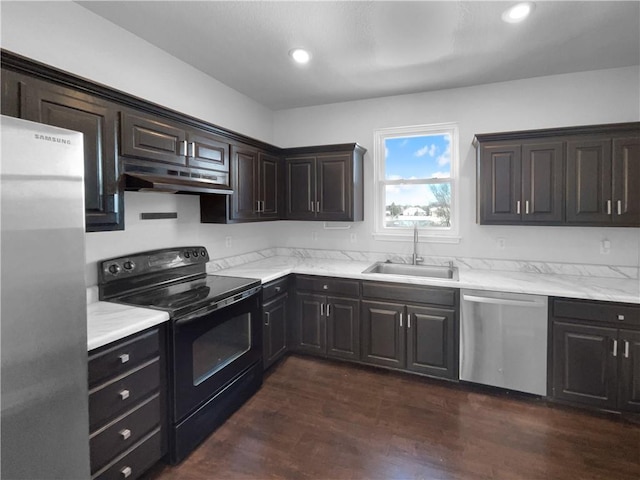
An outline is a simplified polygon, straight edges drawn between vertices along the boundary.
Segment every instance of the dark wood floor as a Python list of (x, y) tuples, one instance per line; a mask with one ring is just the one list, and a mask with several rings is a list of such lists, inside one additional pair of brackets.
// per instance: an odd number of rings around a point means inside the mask
[(291, 355), (270, 372), (261, 390), (181, 464), (175, 467), (159, 466), (148, 477), (155, 480), (250, 479), (604, 479), (609, 480), (640, 479), (640, 426), (620, 420), (547, 404), (541, 401), (473, 389), (391, 372)]

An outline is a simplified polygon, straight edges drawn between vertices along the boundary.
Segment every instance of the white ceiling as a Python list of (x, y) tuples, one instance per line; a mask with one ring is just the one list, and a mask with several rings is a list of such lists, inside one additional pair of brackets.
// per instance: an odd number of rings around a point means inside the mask
[[(79, 4), (273, 110), (443, 89), (556, 74), (620, 67), (640, 64), (640, 2), (548, 1), (537, 2), (533, 14), (523, 24), (506, 24), (500, 18), (504, 9), (516, 2), (402, 1), (385, 2), (325, 1), (321, 2), (157, 1), (80, 1)], [(303, 67), (292, 64), (287, 51), (300, 46), (311, 50), (312, 62)]]

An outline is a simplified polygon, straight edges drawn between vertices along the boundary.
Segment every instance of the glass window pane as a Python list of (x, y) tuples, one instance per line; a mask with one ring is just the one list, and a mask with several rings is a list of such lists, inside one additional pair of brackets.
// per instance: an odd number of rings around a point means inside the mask
[(389, 228), (412, 228), (416, 222), (419, 227), (451, 227), (451, 221), (450, 215), (451, 209), (451, 186), (449, 182), (439, 184), (405, 185), (385, 185), (385, 208), (384, 227)]
[(416, 179), (449, 178), (451, 174), (451, 134), (435, 134), (420, 136), (385, 138), (385, 179), (389, 180), (404, 179)]

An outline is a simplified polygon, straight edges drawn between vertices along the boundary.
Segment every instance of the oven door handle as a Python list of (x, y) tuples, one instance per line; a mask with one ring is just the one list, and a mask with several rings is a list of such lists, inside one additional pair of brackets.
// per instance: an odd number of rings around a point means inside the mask
[(192, 322), (208, 314), (246, 299), (256, 294), (261, 290), (261, 285), (222, 300), (206, 306), (174, 321), (176, 326), (181, 326)]

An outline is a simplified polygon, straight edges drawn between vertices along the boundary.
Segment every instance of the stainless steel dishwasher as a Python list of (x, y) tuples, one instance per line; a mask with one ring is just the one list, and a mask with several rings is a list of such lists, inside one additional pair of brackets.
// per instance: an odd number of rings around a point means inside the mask
[(547, 395), (547, 347), (548, 301), (546, 296), (461, 289), (460, 368), (460, 379), (466, 381), (509, 389), (543, 396)]

